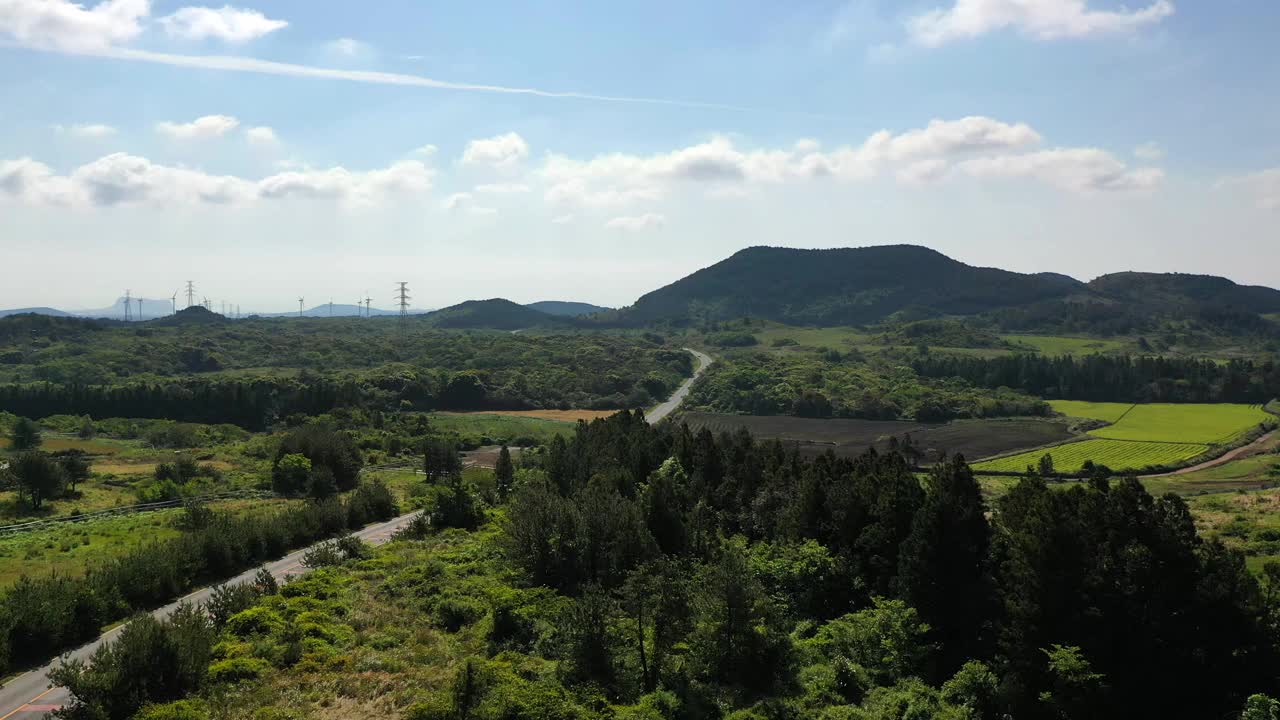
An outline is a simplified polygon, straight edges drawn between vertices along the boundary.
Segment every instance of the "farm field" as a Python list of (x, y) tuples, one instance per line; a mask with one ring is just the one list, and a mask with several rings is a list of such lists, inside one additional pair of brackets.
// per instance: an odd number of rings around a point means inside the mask
[(529, 418), (562, 422), (576, 422), (580, 420), (588, 421), (610, 416), (620, 411), (617, 410), (594, 410), (576, 409), (570, 410), (548, 409), (537, 409), (535, 410), (518, 410), (459, 412), (437, 412), (432, 414), (433, 417), (442, 417), (459, 416), (464, 417), (491, 416), (521, 418)]
[(1008, 334), (1000, 336), (1005, 341), (1032, 349), (1036, 352), (1047, 355), (1082, 355), (1098, 353), (1117, 353), (1130, 349), (1133, 345), (1126, 340), (1062, 336)]
[(1229, 443), (1260, 424), (1273, 422), (1277, 419), (1256, 406), (1223, 403), (1186, 405), (1160, 404), (1136, 404), (1114, 425), (1090, 431), (1091, 435), (1107, 439), (1215, 444)]
[(1114, 424), (1122, 418), (1135, 404), (1129, 403), (1096, 402), (1068, 400), (1052, 400), (1048, 402), (1053, 410), (1069, 417), (1098, 420)]
[(718, 434), (744, 428), (759, 438), (775, 439), (797, 443), (802, 455), (816, 455), (831, 450), (840, 455), (849, 456), (858, 454), (873, 446), (883, 448), (891, 437), (910, 436), (914, 445), (924, 452), (923, 461), (933, 461), (942, 454), (962, 454), (968, 458), (979, 458), (1023, 448), (1040, 446), (1068, 439), (1071, 435), (1064, 424), (1038, 420), (1016, 419), (957, 421), (943, 425), (930, 425), (910, 422), (845, 419), (817, 419), (782, 416), (745, 416), (708, 413), (686, 413), (683, 420), (696, 430), (705, 427)]
[[(570, 436), (574, 431), (575, 421), (527, 415), (511, 415), (503, 413), (448, 413), (438, 412), (427, 415), (434, 430), (446, 433), (452, 433), (471, 439), (475, 445), (484, 445), (508, 443), (521, 445), (521, 440), (533, 439), (539, 443), (547, 442), (554, 436)], [(599, 411), (531, 411), (548, 413), (595, 412)]]
[(1055, 469), (1064, 472), (1078, 472), (1088, 459), (1116, 470), (1127, 470), (1174, 464), (1197, 457), (1209, 450), (1206, 445), (1189, 443), (1142, 442), (1101, 439), (1092, 439), (1019, 454), (977, 463), (973, 466), (976, 471), (1019, 472), (1037, 464), (1042, 456), (1049, 455), (1053, 458)]

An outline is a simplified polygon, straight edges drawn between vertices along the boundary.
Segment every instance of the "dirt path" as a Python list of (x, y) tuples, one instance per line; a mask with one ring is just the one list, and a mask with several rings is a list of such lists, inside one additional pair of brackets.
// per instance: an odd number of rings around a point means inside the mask
[(1280, 440), (1280, 429), (1276, 429), (1265, 434), (1248, 444), (1234, 449), (1217, 458), (1171, 472), (1153, 475), (1140, 476), (1150, 478), (1167, 477), (1187, 474), (1219, 466), (1240, 458), (1261, 454), (1270, 448), (1273, 441)]

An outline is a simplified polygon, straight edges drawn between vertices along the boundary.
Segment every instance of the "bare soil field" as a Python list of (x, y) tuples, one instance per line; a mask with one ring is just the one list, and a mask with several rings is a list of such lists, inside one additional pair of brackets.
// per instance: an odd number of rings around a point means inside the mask
[(841, 456), (856, 456), (871, 447), (885, 448), (893, 436), (901, 440), (909, 434), (913, 444), (923, 452), (922, 461), (931, 463), (943, 454), (961, 454), (971, 460), (1063, 441), (1072, 437), (1065, 424), (1031, 419), (968, 420), (936, 425), (897, 421), (877, 421), (850, 419), (816, 419), (781, 416), (747, 416), (707, 413), (686, 413), (683, 419), (694, 429), (709, 428), (713, 433), (732, 432), (742, 427), (761, 439), (776, 439), (795, 444), (802, 454), (810, 456), (832, 451)]

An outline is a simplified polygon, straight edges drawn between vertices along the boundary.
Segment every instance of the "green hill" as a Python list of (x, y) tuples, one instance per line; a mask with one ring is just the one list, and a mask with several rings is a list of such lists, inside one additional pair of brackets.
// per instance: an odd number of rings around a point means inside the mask
[(568, 301), (541, 301), (529, 304), (525, 306), (554, 316), (573, 317), (608, 311), (612, 309), (587, 303)]
[(904, 320), (941, 315), (972, 315), (999, 308), (1065, 298), (1089, 291), (1084, 284), (1065, 276), (1048, 273), (1033, 275), (969, 266), (925, 247), (901, 245), (860, 248), (820, 250), (755, 247), (740, 251), (729, 258), (640, 298), (634, 305), (619, 312), (620, 320), (633, 325), (663, 320), (723, 320), (749, 315), (793, 324), (827, 326), (875, 322), (899, 314)]
[(428, 322), (436, 327), (459, 329), (484, 329), (515, 330), (539, 326), (562, 325), (567, 323), (566, 319), (548, 314), (504, 299), (490, 299), (468, 301), (437, 311), (426, 316)]
[(1280, 313), (1280, 290), (1258, 286), (1242, 286), (1222, 277), (1176, 273), (1164, 274), (1136, 272), (1123, 272), (1101, 276), (1087, 284), (1090, 288), (1108, 297), (1138, 305), (1160, 306), (1166, 308), (1192, 308), (1209, 305), (1230, 308), (1254, 314)]

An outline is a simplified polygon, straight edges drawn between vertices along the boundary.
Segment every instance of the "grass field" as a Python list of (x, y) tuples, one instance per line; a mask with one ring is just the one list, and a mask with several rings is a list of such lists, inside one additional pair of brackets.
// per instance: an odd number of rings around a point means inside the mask
[(1131, 348), (1131, 343), (1125, 340), (1058, 336), (1009, 334), (1000, 336), (1002, 339), (1020, 346), (1024, 346), (1046, 355), (1075, 355), (1100, 354), (1122, 352)]
[(1226, 444), (1263, 423), (1271, 422), (1276, 419), (1255, 405), (1219, 404), (1137, 404), (1114, 425), (1090, 431), (1091, 435), (1109, 439), (1211, 444)]
[(1020, 472), (1030, 466), (1035, 466), (1043, 455), (1048, 454), (1053, 458), (1055, 469), (1064, 472), (1075, 472), (1080, 470), (1086, 460), (1090, 460), (1117, 470), (1128, 470), (1179, 463), (1205, 453), (1208, 448), (1203, 444), (1123, 441), (1103, 439), (1092, 439), (982, 462), (974, 465), (975, 471)]
[(1052, 400), (1048, 402), (1053, 410), (1069, 417), (1099, 420), (1114, 424), (1135, 405), (1131, 403), (1119, 403), (1097, 402), (1065, 400)]
[[(482, 444), (499, 444), (523, 438), (531, 438), (540, 443), (548, 442), (555, 435), (568, 436), (574, 432), (575, 423), (566, 420), (537, 417), (490, 413), (431, 413), (428, 418), (436, 430), (474, 437)], [(592, 411), (568, 411), (573, 412), (596, 412)], [(541, 412), (560, 412), (556, 411), (536, 411)]]
[(1187, 500), (1200, 534), (1208, 539), (1217, 539), (1244, 552), (1248, 568), (1257, 574), (1268, 561), (1280, 560), (1280, 488), (1248, 493), (1222, 493), (1191, 498)]
[(432, 417), (451, 416), (474, 417), (479, 416), (493, 416), (519, 418), (529, 418), (562, 422), (576, 422), (580, 420), (590, 421), (611, 416), (620, 411), (616, 410), (595, 410), (575, 409), (569, 410), (547, 409), (525, 410), (469, 412), (449, 412), (443, 411), (434, 413)]
[(0, 588), (10, 586), (23, 575), (35, 576), (56, 573), (64, 575), (80, 575), (91, 563), (107, 560), (124, 554), (136, 547), (155, 540), (178, 536), (179, 531), (172, 523), (180, 509), (124, 516), (62, 526), (46, 530), (0, 538)]
[(687, 413), (683, 418), (694, 429), (707, 428), (716, 434), (745, 428), (756, 437), (795, 442), (803, 455), (816, 455), (830, 450), (841, 456), (857, 455), (873, 446), (884, 448), (891, 436), (901, 438), (909, 434), (914, 444), (925, 453), (922, 461), (933, 461), (942, 454), (961, 454), (968, 458), (978, 458), (1063, 441), (1071, 436), (1063, 424), (1038, 420), (1014, 419), (957, 421), (944, 425), (926, 425), (912, 422), (798, 418), (786, 416), (746, 416), (706, 413)]

